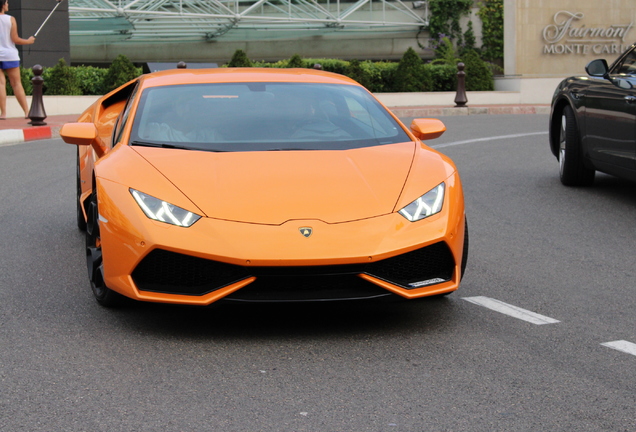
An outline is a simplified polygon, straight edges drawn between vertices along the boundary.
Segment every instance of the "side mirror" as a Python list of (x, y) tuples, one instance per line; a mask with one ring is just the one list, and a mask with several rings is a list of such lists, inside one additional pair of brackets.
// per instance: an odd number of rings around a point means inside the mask
[(67, 143), (82, 146), (91, 146), (96, 152), (99, 157), (103, 156), (107, 150), (101, 145), (101, 141), (98, 137), (98, 131), (93, 123), (80, 122), (82, 123), (68, 123), (63, 125), (59, 132), (62, 139)]
[(411, 124), (410, 128), (412, 132), (418, 139), (423, 140), (428, 140), (437, 138), (441, 136), (446, 130), (446, 128), (442, 121), (437, 119), (427, 118), (423, 118), (421, 119), (414, 119)]
[(585, 69), (588, 74), (593, 77), (607, 77), (608, 71), (609, 70), (607, 62), (605, 59), (597, 59), (593, 60), (586, 65)]

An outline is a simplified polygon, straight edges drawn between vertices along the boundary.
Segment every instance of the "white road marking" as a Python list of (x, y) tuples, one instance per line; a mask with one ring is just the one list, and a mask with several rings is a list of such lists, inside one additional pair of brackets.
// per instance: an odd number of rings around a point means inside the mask
[(616, 341), (603, 343), (601, 345), (629, 354), (636, 356), (636, 344), (623, 340)]
[(516, 318), (538, 325), (557, 323), (561, 321), (552, 318), (505, 303), (495, 299), (481, 296), (477, 296), (475, 297), (464, 297), (463, 299), (470, 302), (504, 314)]
[(543, 131), (541, 132), (537, 132), (518, 134), (480, 138), (473, 139), (467, 140), (457, 141), (435, 145), (429, 146), (436, 149), (443, 148), (453, 146), (466, 144), (478, 142), (483, 142), (497, 140), (509, 139), (540, 135), (547, 135), (549, 131)]

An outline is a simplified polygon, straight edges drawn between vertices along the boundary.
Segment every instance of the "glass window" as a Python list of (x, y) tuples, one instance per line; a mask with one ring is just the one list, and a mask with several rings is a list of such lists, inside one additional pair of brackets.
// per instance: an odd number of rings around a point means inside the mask
[(121, 139), (122, 134), (129, 117), (130, 111), (136, 96), (138, 88), (138, 84), (135, 84), (135, 87), (132, 92), (126, 103), (124, 110), (118, 119), (114, 129), (113, 138), (113, 146), (118, 143)]
[(365, 89), (348, 85), (279, 83), (233, 83), (229, 84), (210, 84), (180, 85), (150, 88), (143, 91), (135, 119), (131, 139), (131, 145), (150, 145), (214, 151), (321, 150), (338, 150), (409, 141), (408, 135), (382, 106)]
[(621, 62), (616, 69), (615, 74), (628, 75), (636, 75), (636, 50), (632, 50)]

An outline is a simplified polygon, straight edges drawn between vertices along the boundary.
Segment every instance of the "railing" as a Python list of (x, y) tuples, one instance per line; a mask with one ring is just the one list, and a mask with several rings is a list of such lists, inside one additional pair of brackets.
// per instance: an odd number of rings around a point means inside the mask
[(406, 2), (398, 0), (178, 0), (69, 0), (69, 7), (71, 36), (110, 35), (123, 39), (142, 41), (215, 39), (235, 30), (254, 31), (272, 30), (279, 31), (399, 31), (413, 31), (428, 25), (428, 10), (424, 1)]

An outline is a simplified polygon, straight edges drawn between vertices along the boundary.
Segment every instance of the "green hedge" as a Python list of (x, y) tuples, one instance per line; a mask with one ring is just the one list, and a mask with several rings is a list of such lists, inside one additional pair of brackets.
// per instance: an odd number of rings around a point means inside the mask
[(242, 64), (254, 67), (281, 68), (295, 67), (312, 68), (318, 64), (326, 71), (345, 75), (359, 82), (374, 93), (389, 92), (447, 91), (456, 91), (457, 75), (457, 65), (448, 63), (463, 61), (466, 66), (466, 89), (470, 91), (488, 91), (494, 88), (493, 74), (490, 65), (481, 59), (476, 51), (468, 50), (457, 58), (453, 57), (453, 62), (436, 60), (432, 63), (424, 63), (414, 50), (409, 48), (400, 61), (396, 62), (347, 61), (335, 59), (320, 59), (310, 58), (304, 59), (296, 55), (289, 59), (271, 63), (250, 61), (243, 51), (235, 53), (235, 57), (240, 56)]
[[(455, 61), (463, 61), (466, 65), (466, 89), (470, 91), (488, 91), (494, 88), (492, 69), (488, 63), (484, 62), (476, 51), (470, 50), (462, 54), (461, 58), (445, 61), (438, 59), (431, 63), (425, 63), (410, 47), (399, 62), (348, 61), (336, 59), (314, 58), (303, 58), (296, 54), (289, 59), (271, 63), (250, 61), (242, 50), (237, 50), (229, 64), (224, 66), (283, 68), (293, 67), (312, 68), (319, 64), (323, 70), (348, 76), (357, 81), (374, 93), (389, 92), (443, 91), (456, 91), (457, 71)], [(142, 74), (142, 69), (135, 67), (125, 56), (121, 55), (116, 58), (108, 69), (89, 66), (68, 66), (62, 58), (54, 67), (44, 68), (43, 75), (44, 82), (43, 91), (45, 95), (101, 95)], [(27, 94), (32, 94), (31, 80), (33, 76), (32, 70), (22, 68), (21, 73), (23, 85)], [(13, 94), (9, 85), (7, 83), (7, 94)]]
[[(90, 66), (68, 66), (63, 58), (53, 67), (44, 68), (42, 75), (43, 81), (43, 95), (102, 95), (137, 77), (142, 74), (142, 68), (137, 68), (124, 56), (119, 56), (113, 62), (109, 68), (101, 68)], [(32, 83), (33, 73), (31, 68), (21, 68), (21, 77), (23, 86), (27, 95), (32, 95)], [(11, 87), (7, 81), (7, 94), (14, 95)]]

